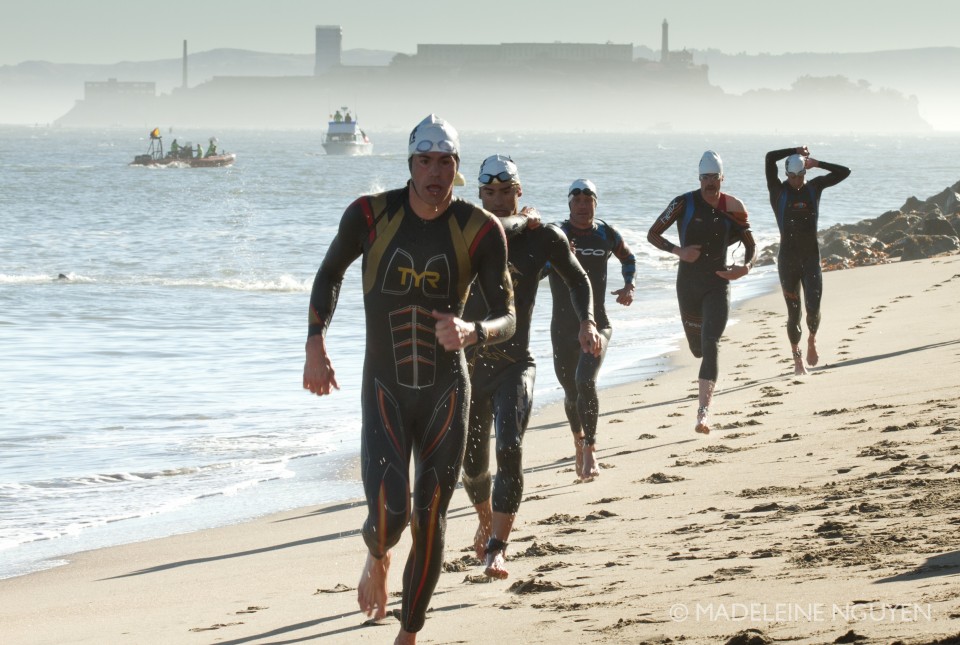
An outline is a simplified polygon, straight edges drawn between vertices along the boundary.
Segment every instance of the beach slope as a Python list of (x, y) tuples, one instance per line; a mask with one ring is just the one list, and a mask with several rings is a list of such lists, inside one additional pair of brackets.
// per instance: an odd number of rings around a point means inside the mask
[[(462, 489), (454, 494), (447, 526), (446, 568), (435, 593), (420, 643), (664, 643), (789, 642), (795, 645), (839, 642), (920, 644), (960, 634), (960, 298), (960, 255), (825, 273), (819, 364), (808, 376), (794, 377), (785, 331), (785, 308), (778, 292), (738, 306), (721, 348), (721, 378), (712, 408), (713, 432), (707, 436), (694, 434), (697, 362), (685, 351), (663, 359), (664, 372), (653, 379), (602, 391), (598, 446), (602, 475), (592, 483), (576, 484), (571, 460), (573, 445), (559, 405), (539, 412), (525, 439), (525, 497), (508, 550), (510, 578), (488, 583), (470, 552), (476, 519)], [(79, 554), (68, 565), (0, 582), (0, 641), (13, 644), (120, 643), (222, 644), (262, 643), (391, 643), (399, 625), (392, 617), (370, 626), (356, 610), (356, 585), (366, 550), (358, 531), (365, 511), (358, 502), (278, 514), (240, 525)], [(397, 546), (390, 592), (398, 592), (408, 540)]]

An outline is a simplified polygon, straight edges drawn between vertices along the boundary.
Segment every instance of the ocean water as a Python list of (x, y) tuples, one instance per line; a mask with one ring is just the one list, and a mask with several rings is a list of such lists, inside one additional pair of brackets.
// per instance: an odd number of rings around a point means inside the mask
[[(345, 207), (358, 195), (401, 186), (406, 178), (406, 132), (370, 132), (375, 154), (364, 158), (327, 158), (320, 146), (320, 131), (165, 132), (165, 141), (219, 137), (221, 149), (238, 154), (234, 167), (214, 169), (128, 167), (134, 155), (146, 150), (148, 129), (103, 131), (0, 127), (0, 579), (59, 564), (69, 553), (240, 521), (275, 511), (361, 496), (352, 466), (359, 449), (359, 381), (364, 347), (358, 261), (349, 271), (327, 341), (342, 390), (320, 400), (300, 388), (307, 307), (313, 277)], [(618, 226), (638, 258), (638, 299), (630, 309), (609, 304), (615, 332), (600, 386), (649, 377), (663, 367), (657, 357), (682, 345), (674, 291), (675, 261), (646, 243), (646, 230), (673, 197), (696, 187), (697, 161), (705, 148), (718, 150), (725, 162), (725, 190), (746, 202), (760, 248), (778, 238), (763, 179), (763, 154), (769, 149), (807, 143), (816, 157), (850, 166), (852, 177), (823, 195), (821, 227), (873, 217), (900, 206), (910, 195), (926, 198), (960, 179), (954, 159), (960, 136), (811, 138), (649, 134), (617, 135), (472, 132), (461, 124), (465, 186), (456, 194), (477, 201), (474, 180), (481, 158), (497, 152), (512, 155), (520, 166), (525, 204), (538, 206), (547, 222), (566, 218), (566, 187), (578, 176), (593, 179), (599, 190), (598, 216)], [(533, 340), (538, 365), (537, 406), (560, 400), (549, 349), (549, 287), (540, 289)], [(775, 287), (774, 269), (763, 268), (733, 285), (735, 301)], [(611, 289), (619, 287), (619, 267), (611, 266)]]

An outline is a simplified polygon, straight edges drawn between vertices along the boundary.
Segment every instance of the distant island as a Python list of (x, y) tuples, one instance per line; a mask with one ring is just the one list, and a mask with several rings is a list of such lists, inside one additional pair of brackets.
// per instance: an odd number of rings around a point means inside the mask
[[(832, 65), (833, 73), (817, 74), (822, 67), (794, 57), (782, 59), (791, 70), (810, 71), (787, 79), (791, 72), (777, 75), (769, 57), (726, 56), (717, 52), (670, 51), (665, 20), (660, 52), (629, 44), (561, 43), (508, 43), (489, 45), (420, 44), (414, 54), (360, 50), (341, 52), (339, 26), (316, 27), (314, 55), (286, 55), (224, 49), (188, 55), (185, 41), (181, 59), (102, 66), (61, 65), (34, 63), (0, 67), (0, 81), (9, 94), (41, 96), (51, 93), (57, 79), (68, 79), (76, 103), (50, 120), (56, 125), (75, 127), (130, 126), (134, 127), (275, 128), (325, 128), (329, 110), (345, 101), (361, 107), (366, 129), (403, 129), (432, 110), (468, 129), (591, 131), (802, 132), (837, 133), (884, 132), (921, 133), (934, 129), (922, 116), (918, 98), (839, 73), (843, 69)], [(765, 81), (769, 86), (752, 88), (733, 71), (739, 67)], [(732, 94), (711, 79), (719, 75), (740, 91)], [(16, 108), (17, 102), (8, 98), (6, 107), (0, 107), (0, 121), (8, 120), (2, 111)]]

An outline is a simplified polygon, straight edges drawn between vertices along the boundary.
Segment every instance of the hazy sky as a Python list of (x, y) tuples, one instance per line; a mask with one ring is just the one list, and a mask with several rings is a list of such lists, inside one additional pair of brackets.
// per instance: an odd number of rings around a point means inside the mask
[(670, 22), (670, 48), (718, 49), (727, 53), (861, 52), (934, 46), (956, 46), (953, 0), (835, 0), (831, 2), (768, 0), (533, 0), (442, 2), (398, 0), (109, 0), (0, 0), (0, 65), (35, 60), (97, 64), (177, 58), (185, 38), (192, 52), (228, 47), (274, 53), (312, 54), (314, 25), (342, 25), (344, 49), (365, 48), (414, 53), (418, 43), (583, 42), (633, 43), (659, 50), (662, 19)]

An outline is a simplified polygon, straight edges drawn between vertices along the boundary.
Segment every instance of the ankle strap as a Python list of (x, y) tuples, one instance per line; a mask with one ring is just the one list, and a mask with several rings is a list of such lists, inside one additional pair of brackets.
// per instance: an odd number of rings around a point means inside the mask
[(487, 543), (485, 551), (485, 555), (499, 552), (504, 554), (508, 543), (493, 537), (490, 537)]

